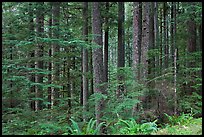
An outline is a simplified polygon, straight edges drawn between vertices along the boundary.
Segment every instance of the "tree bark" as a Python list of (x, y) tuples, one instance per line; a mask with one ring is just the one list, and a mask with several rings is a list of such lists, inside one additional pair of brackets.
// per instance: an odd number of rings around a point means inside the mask
[[(43, 8), (44, 4), (45, 3), (42, 2), (38, 3), (36, 18), (37, 27), (36, 25), (37, 36), (39, 37), (43, 37), (44, 27), (44, 15), (42, 11), (43, 11), (44, 7)], [(39, 69), (43, 69), (43, 44), (40, 42), (38, 42), (37, 57), (41, 58), (37, 62), (37, 68)], [(37, 97), (43, 99), (43, 91), (41, 86), (38, 86), (36, 90), (37, 94)], [(42, 84), (43, 82), (43, 76), (42, 74), (38, 74), (37, 77), (36, 82)], [(37, 108), (35, 109), (40, 110), (43, 108), (42, 102), (43, 104), (43, 101), (42, 100), (38, 100), (37, 103)]]
[(162, 74), (163, 62), (163, 57), (162, 59), (163, 53), (163, 44), (164, 46), (163, 41), (163, 20), (162, 16), (163, 18), (162, 14), (163, 16), (162, 9), (161, 7), (160, 10), (160, 57), (159, 55), (160, 62), (159, 60), (160, 64), (160, 68), (159, 66), (160, 70), (160, 74)]
[(124, 79), (122, 68), (125, 67), (125, 55), (124, 38), (124, 2), (119, 2), (118, 5), (118, 56), (117, 54), (118, 60), (118, 65), (117, 63), (118, 71), (118, 82), (119, 84), (118, 89), (116, 95), (118, 99), (122, 94), (123, 94), (125, 89), (124, 88), (123, 78)]
[[(60, 11), (60, 2), (54, 2), (53, 5), (53, 11), (52, 9), (53, 17), (53, 28), (54, 26), (53, 33), (53, 38), (58, 39), (59, 37), (59, 27)], [(59, 60), (57, 54), (59, 54), (60, 49), (58, 44), (57, 43), (53, 43), (53, 56), (55, 61), (54, 62), (53, 67), (54, 73), (53, 80), (56, 85), (58, 84), (59, 80), (59, 76), (60, 72), (59, 68), (60, 66), (58, 62), (57, 61)], [(54, 90), (54, 104), (53, 104), (54, 106), (58, 105), (58, 101), (57, 100), (59, 97), (59, 89), (55, 87)]]
[[(96, 45), (100, 46), (100, 47), (93, 50), (93, 65), (94, 83), (94, 93), (97, 93), (104, 94), (104, 90), (105, 91), (102, 85), (100, 85), (104, 82), (103, 63), (103, 59), (102, 42), (102, 30), (101, 17), (99, 8), (100, 4), (99, 2), (93, 2), (93, 7), (92, 11), (93, 17), (92, 23), (93, 27), (92, 26), (94, 36), (93, 40), (93, 44), (98, 44)], [(96, 100), (95, 110), (96, 116), (96, 126), (98, 126), (102, 120), (103, 112), (104, 102), (102, 98), (101, 97), (98, 101)], [(102, 131), (102, 129), (99, 130)]]
[[(108, 42), (109, 28), (109, 23), (108, 22), (109, 18), (107, 15), (105, 18), (105, 32), (104, 47), (104, 78), (105, 82), (108, 82)], [(106, 12), (108, 15), (109, 11), (109, 2), (106, 2)]]
[[(140, 63), (141, 57), (141, 44), (142, 34), (141, 36), (142, 32), (142, 3), (140, 2), (134, 2), (133, 5), (133, 51), (132, 55), (133, 63), (133, 67), (134, 71), (135, 79), (136, 82), (140, 82), (140, 65), (141, 61)], [(135, 105), (133, 108), (132, 113), (133, 117), (135, 114), (135, 113), (137, 110), (138, 105)]]
[(135, 80), (138, 81), (139, 81), (139, 70), (138, 72), (139, 66), (139, 52), (141, 52), (140, 45), (141, 35), (138, 34), (141, 34), (139, 27), (141, 25), (139, 19), (140, 10), (139, 9), (139, 2), (134, 2), (133, 5), (134, 3), (133, 18), (133, 67), (135, 74)]
[(168, 20), (167, 19), (168, 13), (167, 9), (168, 11), (167, 7), (167, 3), (165, 2), (164, 1), (163, 7), (163, 11), (164, 25), (164, 34), (163, 32), (164, 36), (164, 55), (165, 53), (164, 62), (164, 67), (167, 68), (168, 68), (168, 57), (169, 59), (168, 54), (169, 54), (168, 47), (168, 38), (167, 40), (168, 34), (168, 26), (167, 22)]
[(177, 70), (177, 61), (176, 63), (177, 57), (177, 49), (175, 49), (174, 56), (174, 112), (175, 116), (177, 113), (177, 87), (176, 89), (177, 85), (176, 87), (177, 83), (177, 74), (176, 76)]
[[(83, 48), (83, 109), (84, 113), (83, 117), (84, 123), (86, 120), (87, 105), (88, 95), (88, 80), (86, 74), (87, 76), (88, 70), (88, 50), (85, 48)], [(85, 41), (87, 42), (89, 40), (87, 39), (88, 33), (88, 2), (83, 2), (83, 21), (84, 19), (83, 28), (83, 36)]]
[(150, 4), (149, 2), (145, 2), (144, 4), (143, 17), (144, 15), (143, 21), (143, 23), (142, 27), (143, 25), (142, 36), (142, 42), (141, 46), (142, 45), (141, 49), (142, 53), (141, 57), (142, 67), (142, 71), (141, 75), (142, 75), (141, 77), (144, 85), (146, 85), (146, 81), (148, 72), (148, 56), (147, 52), (148, 54), (149, 42), (149, 15)]
[[(155, 33), (154, 35), (155, 39), (154, 37), (155, 43), (155, 47), (159, 52), (160, 42), (160, 37), (159, 28), (158, 13), (158, 2), (154, 2), (154, 27)], [(156, 69), (161, 67), (158, 65), (160, 65), (160, 61), (159, 58), (160, 60), (160, 55), (157, 54), (155, 58), (155, 75), (158, 75), (159, 74), (159, 70)]]
[[(30, 41), (33, 41), (34, 39), (34, 27), (33, 12), (32, 3), (29, 3), (29, 21), (30, 19), (29, 25), (30, 37)], [(31, 110), (35, 111), (35, 101), (31, 99), (34, 97), (35, 93), (35, 85), (34, 85), (30, 87), (31, 100), (30, 105)], [(30, 79), (30, 80), (33, 84), (35, 81), (35, 74), (31, 74)], [(31, 50), (30, 56), (32, 60), (35, 56), (35, 50), (34, 50), (32, 52)], [(33, 68), (34, 70), (35, 66), (35, 62), (31, 62), (30, 67), (31, 68)]]
[[(48, 87), (48, 102), (51, 104), (48, 104), (48, 109), (51, 109), (52, 98), (51, 100), (52, 96), (52, 87)], [(49, 17), (49, 28), (50, 26), (49, 31), (49, 37), (52, 38), (52, 28), (51, 30), (52, 24), (52, 12)], [(51, 60), (48, 64), (48, 69), (51, 73), (52, 69), (52, 62)], [(51, 84), (52, 84), (52, 74), (49, 74), (48, 77), (48, 83)], [(48, 52), (50, 58), (51, 56), (52, 58), (52, 45), (51, 43), (49, 50), (49, 54)], [(52, 11), (52, 2), (48, 3), (50, 4), (50, 8)]]
[[(154, 33), (155, 35), (154, 24), (154, 4), (152, 1), (150, 4), (150, 8), (149, 23), (149, 49), (147, 50), (154, 50), (155, 48), (155, 41), (154, 37), (155, 39)], [(150, 57), (149, 55), (148, 64), (148, 79), (150, 79), (150, 80), (154, 78), (155, 76), (155, 55), (151, 55)], [(154, 81), (153, 81), (149, 83), (149, 86), (152, 88), (154, 88)]]

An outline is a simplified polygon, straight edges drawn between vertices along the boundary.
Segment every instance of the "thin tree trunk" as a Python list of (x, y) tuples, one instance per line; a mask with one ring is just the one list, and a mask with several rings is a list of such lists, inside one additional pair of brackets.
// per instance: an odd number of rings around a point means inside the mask
[(164, 55), (165, 53), (164, 62), (164, 67), (167, 68), (168, 68), (168, 42), (166, 41), (168, 41), (167, 37), (168, 33), (167, 34), (168, 29), (167, 18), (167, 11), (168, 13), (167, 8), (167, 4), (168, 3), (164, 2), (163, 7), (163, 11), (164, 25), (164, 31), (163, 29), (164, 33), (163, 31), (164, 37)]
[[(158, 13), (158, 2), (154, 2), (154, 28), (155, 32), (154, 35), (155, 39), (154, 37), (155, 43), (155, 47), (158, 51), (159, 50), (160, 44), (160, 37), (159, 28)], [(160, 72), (156, 69), (161, 67), (158, 65), (160, 65), (160, 61), (159, 58), (160, 60), (160, 55), (157, 54), (155, 58), (155, 75), (158, 75), (159, 73)]]
[[(44, 32), (44, 16), (43, 11), (42, 13), (44, 6), (43, 8), (44, 4), (44, 3), (42, 2), (38, 3), (38, 5), (36, 18), (37, 28), (36, 27), (37, 32), (37, 36), (39, 37), (43, 37), (42, 33)], [(41, 60), (37, 61), (37, 68), (39, 69), (43, 69), (43, 44), (40, 42), (38, 42), (38, 48), (37, 55), (40, 59)], [(43, 92), (42, 87), (38, 86), (36, 90), (37, 94), (37, 97), (43, 99)], [(38, 83), (42, 84), (43, 82), (43, 76), (42, 74), (38, 74), (37, 77), (37, 83)], [(42, 100), (38, 100), (37, 103), (37, 110), (41, 110), (43, 106), (42, 105), (43, 101)]]
[(133, 66), (135, 74), (135, 80), (138, 81), (139, 79), (139, 72), (138, 70), (139, 66), (138, 68), (139, 64), (139, 48), (140, 48), (139, 44), (140, 36), (139, 38), (139, 33), (142, 33), (138, 31), (141, 29), (139, 29), (139, 25), (142, 25), (140, 24), (139, 23), (139, 2), (134, 2), (133, 5), (134, 3), (133, 18)]
[(131, 44), (131, 36), (130, 32), (131, 34), (130, 30), (130, 26), (128, 26), (127, 35), (127, 45), (126, 52), (127, 50), (126, 55), (128, 63), (128, 67), (131, 67), (132, 65), (132, 58), (131, 60), (132, 54), (132, 50), (130, 42)]
[[(53, 4), (53, 25), (55, 28), (53, 30), (53, 36), (55, 39), (59, 38), (59, 28), (60, 6), (60, 2), (56, 2), (54, 3)], [(60, 66), (58, 62), (56, 61), (59, 61), (57, 54), (59, 54), (60, 49), (58, 44), (56, 43), (54, 43), (53, 46), (53, 54), (55, 62), (53, 65), (54, 74), (53, 79), (54, 83), (56, 83), (56, 85), (59, 81), (59, 76), (60, 72), (59, 68)], [(54, 106), (58, 105), (58, 101), (57, 100), (59, 97), (59, 89), (55, 87), (54, 90), (54, 104), (53, 104)]]
[(174, 56), (174, 112), (175, 116), (177, 113), (177, 87), (176, 89), (177, 81), (177, 74), (176, 76), (177, 67), (175, 66), (177, 66), (176, 62), (177, 58), (176, 59), (177, 55), (177, 49), (175, 49)]
[(163, 18), (162, 14), (163, 16), (162, 9), (161, 7), (160, 10), (160, 58), (159, 56), (160, 60), (160, 74), (162, 74), (163, 62), (162, 55), (163, 57), (163, 44), (164, 46), (163, 41), (163, 20), (162, 16)]
[[(105, 82), (108, 82), (108, 40), (109, 26), (109, 22), (108, 24), (109, 17), (106, 16), (105, 19), (105, 32), (104, 47), (104, 78)], [(106, 2), (106, 12), (108, 15), (109, 11), (109, 2)]]
[(123, 72), (121, 68), (125, 67), (125, 55), (124, 38), (124, 2), (119, 2), (118, 5), (118, 57), (117, 55), (118, 59), (118, 65), (117, 63), (118, 71), (118, 80), (119, 86), (116, 94), (117, 98), (119, 98), (125, 90), (124, 87), (123, 78), (124, 80)]
[[(30, 37), (31, 37), (30, 40), (32, 41), (34, 40), (33, 36), (34, 38), (34, 27), (33, 12), (32, 3), (29, 3), (29, 18), (30, 22), (29, 23)], [(35, 93), (35, 85), (34, 85), (32, 86), (31, 86), (30, 90), (31, 98), (30, 106), (31, 110), (35, 111), (35, 101), (33, 100), (32, 99), (34, 97)], [(35, 74), (31, 74), (30, 79), (30, 80), (33, 84), (35, 81)], [(30, 55), (31, 59), (35, 57), (35, 50), (31, 51)], [(30, 65), (30, 68), (33, 68), (34, 70), (35, 66), (35, 62), (32, 61)]]
[[(52, 99), (51, 100), (52, 96), (52, 87), (48, 87), (48, 100), (49, 104), (48, 105), (48, 109), (52, 108), (51, 107)], [(49, 37), (52, 38), (52, 28), (51, 30), (52, 24), (52, 14), (50, 14), (49, 23), (49, 28), (50, 26), (49, 31)], [(52, 69), (52, 62), (51, 60), (48, 64), (48, 69), (51, 73)], [(51, 84), (52, 84), (52, 74), (49, 74), (48, 77), (48, 83)], [(49, 50), (49, 57), (52, 57), (52, 45), (51, 43)], [(50, 8), (52, 11), (52, 2), (50, 2)]]
[[(79, 101), (81, 106), (83, 106), (83, 73), (81, 76), (81, 88)], [(81, 49), (81, 72), (83, 72), (83, 46)]]
[(146, 82), (148, 71), (148, 54), (147, 54), (150, 42), (149, 44), (149, 40), (149, 14), (150, 4), (149, 2), (145, 2), (144, 5), (143, 16), (144, 14), (143, 23), (142, 39), (142, 48), (141, 46), (142, 54), (141, 59), (143, 67), (142, 65), (142, 72), (144, 72), (140, 75), (142, 75), (141, 79), (142, 77), (143, 84), (147, 85), (146, 84)]
[[(155, 35), (154, 24), (154, 4), (152, 1), (150, 4), (150, 9), (149, 24), (149, 50), (153, 50), (155, 49), (155, 45), (154, 41), (155, 43), (154, 37), (155, 39), (154, 33)], [(153, 55), (151, 56), (150, 56), (148, 60), (149, 60), (148, 63), (148, 79), (150, 79), (150, 80), (154, 78), (155, 76), (155, 56)], [(149, 83), (149, 86), (152, 88), (154, 88), (154, 81), (153, 81)]]
[[(84, 111), (83, 117), (84, 123), (86, 120), (86, 114), (87, 108), (88, 92), (88, 80), (86, 76), (86, 75), (88, 72), (88, 50), (85, 48), (83, 48), (83, 113)], [(87, 43), (88, 39), (87, 40), (88, 32), (88, 2), (83, 2), (83, 21), (84, 19), (83, 32), (84, 39)]]
[(90, 72), (92, 76), (90, 80), (90, 95), (94, 94), (94, 87), (93, 74), (93, 61), (92, 56), (93, 56), (92, 52), (92, 48), (89, 53), (90, 53), (90, 66), (89, 64), (90, 68), (89, 66)]

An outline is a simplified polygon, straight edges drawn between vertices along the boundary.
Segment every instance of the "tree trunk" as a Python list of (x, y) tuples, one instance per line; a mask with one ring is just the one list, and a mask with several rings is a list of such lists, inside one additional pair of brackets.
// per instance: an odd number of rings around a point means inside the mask
[(168, 47), (168, 41), (167, 36), (168, 38), (168, 32), (167, 34), (168, 30), (167, 18), (168, 14), (167, 4), (168, 3), (164, 2), (163, 7), (163, 11), (164, 25), (164, 33), (163, 31), (164, 37), (164, 55), (165, 53), (164, 61), (164, 65), (165, 69), (168, 68), (168, 52), (169, 54)]
[[(32, 3), (29, 3), (29, 18), (30, 22), (29, 23), (30, 37), (30, 41), (33, 41), (34, 39), (34, 27), (33, 12)], [(35, 85), (34, 85), (30, 87), (31, 100), (30, 105), (31, 110), (35, 111), (35, 101), (31, 99), (34, 97), (35, 93)], [(31, 74), (30, 79), (30, 80), (33, 84), (35, 81), (35, 74)], [(35, 50), (34, 50), (32, 52), (31, 50), (30, 56), (32, 60), (35, 56)], [(33, 68), (34, 70), (35, 66), (35, 62), (31, 62), (30, 67), (31, 68)]]
[[(104, 90), (105, 91), (102, 85), (100, 85), (104, 82), (103, 63), (103, 59), (102, 42), (102, 28), (100, 12), (99, 8), (100, 4), (99, 2), (93, 2), (93, 12), (92, 10), (93, 18), (92, 22), (93, 28), (92, 26), (94, 36), (93, 41), (93, 43), (99, 45), (97, 46), (101, 46), (100, 47), (93, 50), (93, 65), (94, 83), (94, 93), (97, 93), (104, 94)], [(96, 116), (96, 125), (97, 127), (102, 120), (101, 119), (103, 115), (102, 111), (103, 113), (104, 102), (102, 98), (98, 100), (96, 100), (95, 110)], [(102, 129), (99, 130), (102, 131)]]
[(92, 56), (93, 56), (92, 52), (92, 48), (89, 53), (90, 53), (90, 66), (89, 64), (90, 68), (89, 66), (90, 72), (92, 76), (90, 80), (90, 95), (94, 94), (94, 88), (93, 75), (93, 60)]
[[(109, 26), (108, 20), (109, 18), (107, 15), (105, 18), (105, 32), (104, 47), (104, 78), (105, 82), (108, 82), (108, 40)], [(108, 15), (109, 11), (109, 2), (106, 2), (106, 12)]]
[(162, 14), (163, 16), (162, 9), (161, 7), (160, 9), (160, 58), (159, 56), (160, 60), (160, 68), (159, 66), (160, 70), (160, 74), (162, 74), (163, 62), (162, 55), (163, 57), (163, 44), (164, 46), (163, 41), (163, 20), (162, 16), (163, 18)]
[[(37, 27), (36, 29), (38, 38), (39, 37), (43, 37), (44, 27), (44, 15), (42, 11), (43, 11), (44, 7), (44, 3), (43, 2), (39, 2), (41, 3), (38, 3), (37, 12), (36, 19)], [(39, 61), (37, 61), (37, 68), (39, 69), (43, 69), (43, 44), (40, 42), (38, 42), (37, 58), (38, 57), (39, 57)], [(43, 91), (42, 87), (38, 86), (36, 90), (37, 94), (37, 97), (43, 99)], [(42, 84), (43, 82), (43, 76), (42, 74), (38, 74), (37, 77), (36, 82)], [(42, 105), (43, 101), (42, 100), (38, 100), (37, 103), (37, 110), (41, 110), (43, 106)]]
[(177, 64), (177, 61), (176, 63), (177, 57), (177, 49), (175, 49), (174, 56), (174, 112), (175, 116), (177, 113), (177, 87), (176, 89), (177, 81), (177, 76), (176, 74), (177, 70), (177, 66), (176, 68)]
[(138, 81), (139, 81), (139, 70), (138, 72), (139, 66), (139, 52), (141, 52), (140, 45), (141, 35), (138, 34), (141, 34), (139, 27), (140, 26), (141, 26), (139, 19), (140, 10), (139, 9), (139, 2), (134, 2), (133, 5), (134, 3), (133, 18), (133, 66), (135, 74), (135, 80)]
[[(133, 5), (134, 3), (133, 7), (134, 5), (133, 14), (133, 51), (132, 55), (133, 61), (133, 66), (135, 78), (135, 81), (138, 82), (140, 81), (140, 66), (139, 66), (141, 58), (141, 44), (142, 34), (141, 36), (142, 32), (142, 3), (140, 2), (134, 2)], [(135, 105), (133, 108), (132, 113), (132, 115), (135, 115), (136, 110), (137, 112), (137, 107), (139, 106)]]
[[(196, 24), (195, 20), (194, 20), (196, 16), (194, 15), (196, 14), (190, 14), (189, 16), (189, 20), (187, 22), (187, 30), (188, 34), (187, 51), (187, 55), (192, 57), (193, 56), (192, 53), (196, 52)], [(195, 83), (195, 76), (194, 78), (195, 72), (190, 72), (186, 74), (189, 75), (190, 75), (191, 78), (190, 79), (187, 85), (186, 84), (186, 88), (187, 90), (185, 92), (187, 91), (187, 93), (190, 94), (194, 91), (194, 88), (190, 87), (193, 86)], [(187, 60), (187, 67), (190, 68), (194, 68), (196, 64), (195, 60), (194, 59), (191, 59)], [(193, 1), (191, 4), (192, 7), (191, 10), (195, 11), (195, 4)]]
[[(48, 87), (48, 102), (51, 104), (48, 104), (48, 109), (51, 109), (52, 98), (51, 100), (52, 96), (52, 87)], [(52, 24), (52, 14), (50, 14), (49, 23), (49, 28), (50, 26), (49, 31), (49, 37), (52, 38), (52, 28), (51, 30)], [(51, 60), (48, 64), (48, 69), (51, 73), (52, 69), (52, 62)], [(52, 74), (49, 74), (48, 77), (48, 83), (51, 84), (52, 84)], [(52, 45), (51, 43), (49, 50), (49, 54), (48, 52), (50, 58), (51, 56), (52, 58)], [(52, 2), (50, 2), (50, 8), (52, 11)]]
[(118, 65), (117, 63), (118, 71), (118, 81), (119, 85), (116, 95), (118, 99), (122, 94), (123, 94), (125, 89), (124, 88), (123, 78), (124, 79), (122, 68), (125, 67), (125, 55), (124, 38), (124, 2), (119, 2), (118, 5), (118, 57), (117, 55), (118, 59)]
[(146, 81), (148, 72), (148, 56), (147, 52), (148, 54), (149, 43), (150, 45), (149, 40), (149, 14), (150, 4), (149, 2), (145, 2), (144, 4), (143, 17), (144, 15), (143, 22), (142, 38), (142, 42), (141, 46), (142, 45), (141, 49), (142, 53), (141, 57), (142, 67), (142, 78), (141, 76), (144, 85), (146, 85)]
[[(87, 108), (88, 92), (88, 80), (86, 76), (88, 72), (88, 50), (85, 48), (83, 48), (83, 113), (84, 111), (83, 119), (85, 123), (86, 119), (86, 114)], [(83, 2), (83, 21), (84, 19), (83, 28), (83, 33), (84, 39), (87, 43), (88, 39), (87, 40), (88, 32), (88, 2)]]
[[(160, 37), (159, 28), (158, 13), (158, 2), (154, 2), (154, 31), (155, 29), (154, 37), (155, 47), (159, 52), (160, 42)], [(158, 59), (160, 59), (160, 55), (157, 54), (155, 58), (155, 75), (158, 75), (159, 74), (159, 70), (158, 69), (160, 64), (160, 60)]]
[[(154, 24), (154, 4), (152, 1), (150, 4), (150, 9), (149, 24), (149, 50), (153, 50), (155, 49), (155, 45), (154, 41), (155, 43), (154, 37), (155, 39), (154, 33), (155, 35)], [(150, 57), (149, 55), (148, 64), (148, 79), (150, 80), (154, 78), (155, 76), (155, 55), (151, 55)], [(149, 86), (152, 88), (154, 88), (154, 81), (150, 81), (152, 82), (149, 82)]]
[[(53, 28), (54, 26), (53, 33), (53, 38), (58, 39), (59, 37), (59, 27), (60, 11), (60, 2), (54, 2), (53, 5), (53, 11), (52, 9), (53, 17)], [(53, 69), (54, 71), (53, 82), (57, 85), (59, 81), (59, 76), (60, 72), (59, 68), (60, 66), (58, 62), (59, 61), (57, 53), (58, 55), (60, 50), (58, 43), (57, 45), (57, 43), (53, 43), (53, 54), (54, 60)], [(59, 97), (59, 89), (55, 87), (54, 90), (54, 104), (53, 104), (54, 106), (58, 105), (58, 101), (57, 100)]]

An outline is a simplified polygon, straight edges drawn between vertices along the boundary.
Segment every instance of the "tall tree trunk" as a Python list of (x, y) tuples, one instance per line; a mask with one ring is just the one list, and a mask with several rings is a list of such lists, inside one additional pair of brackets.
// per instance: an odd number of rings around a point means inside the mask
[[(37, 27), (36, 29), (38, 38), (39, 37), (43, 37), (44, 27), (44, 16), (43, 12), (42, 12), (44, 8), (44, 4), (43, 2), (39, 2), (38, 4), (36, 18)], [(39, 61), (37, 61), (37, 68), (39, 69), (43, 69), (43, 44), (40, 42), (38, 42), (38, 45), (37, 56), (39, 59)], [(43, 91), (42, 87), (38, 86), (36, 90), (37, 94), (37, 97), (43, 99)], [(38, 74), (37, 77), (37, 83), (38, 83), (42, 84), (43, 82), (43, 76), (42, 74)], [(42, 105), (42, 100), (38, 100), (37, 103), (37, 110), (41, 110), (43, 106)]]
[(150, 34), (149, 27), (149, 14), (150, 4), (149, 2), (145, 2), (144, 4), (143, 17), (144, 15), (143, 22), (142, 38), (142, 42), (141, 46), (142, 45), (141, 49), (142, 53), (141, 59), (142, 67), (142, 72), (144, 73), (140, 74), (143, 76), (141, 77), (144, 85), (146, 85), (146, 81), (148, 72), (148, 56), (147, 52), (148, 54), (149, 43), (150, 45), (149, 40), (149, 32)]
[[(196, 16), (195, 15), (194, 13), (193, 13), (189, 15), (189, 18), (187, 22), (187, 30), (188, 34), (187, 51), (187, 55), (192, 57), (193, 56), (192, 53), (196, 52), (196, 42), (197, 44), (196, 37), (196, 21), (194, 20)], [(187, 92), (189, 94), (191, 94), (194, 90), (191, 86), (195, 84), (195, 76), (194, 78), (195, 72), (189, 72), (187, 75), (187, 76), (190, 75), (190, 80), (186, 86)], [(191, 59), (187, 60), (187, 67), (190, 68), (194, 68), (196, 64), (195, 60)], [(192, 9), (195, 13), (195, 4), (193, 1), (191, 4), (191, 11)]]
[(138, 48), (142, 47), (138, 44), (142, 44), (138, 42), (142, 39), (140, 38), (141, 34), (140, 36), (138, 35), (142, 33), (138, 31), (140, 31), (139, 26), (141, 25), (139, 21), (139, 11), (140, 13), (139, 6), (139, 2), (134, 2), (133, 5), (134, 3), (133, 18), (133, 66), (135, 74), (135, 80), (138, 81), (139, 79), (139, 70), (138, 72), (139, 64), (139, 52), (141, 52), (141, 49)]
[(117, 63), (118, 71), (118, 80), (119, 85), (116, 95), (118, 99), (120, 95), (121, 96), (125, 89), (124, 88), (123, 78), (124, 79), (122, 68), (125, 67), (125, 55), (124, 38), (124, 2), (119, 2), (118, 5), (118, 57), (117, 55), (118, 59), (118, 65)]
[[(100, 47), (93, 50), (93, 63), (94, 81), (94, 93), (104, 94), (104, 88), (101, 84), (104, 82), (103, 63), (103, 59), (102, 42), (102, 30), (101, 17), (99, 8), (100, 4), (99, 2), (93, 2), (93, 12), (92, 10), (93, 18), (92, 22), (93, 28), (92, 26), (94, 36), (93, 41), (93, 43), (99, 45)], [(95, 110), (96, 116), (96, 125), (97, 127), (102, 120), (101, 119), (103, 115), (104, 100), (102, 99), (98, 99), (100, 100), (96, 100)], [(99, 130), (102, 131), (102, 129)]]
[[(158, 13), (158, 2), (154, 2), (154, 31), (155, 29), (154, 37), (155, 47), (158, 51), (159, 50), (160, 44), (160, 37), (159, 28)], [(159, 58), (160, 60), (160, 55), (156, 55), (155, 60), (155, 75), (158, 75), (159, 73), (159, 71), (157, 71), (159, 67), (160, 62)]]
[(130, 26), (128, 26), (127, 31), (127, 42), (126, 55), (127, 60), (128, 64), (128, 67), (131, 67), (132, 65), (132, 57), (131, 59), (132, 55), (132, 51), (131, 42), (132, 38), (131, 40), (131, 35), (130, 28), (131, 30)]
[(142, 17), (142, 6), (143, 6), (142, 2), (139, 2), (139, 27), (138, 25), (139, 29), (138, 35), (139, 37), (138, 46), (139, 50), (138, 48), (139, 52), (138, 55), (139, 53), (139, 62), (138, 77), (139, 82), (141, 79), (141, 75), (142, 71), (141, 67), (142, 53), (142, 47), (141, 49), (142, 45), (142, 33), (143, 25), (142, 27), (143, 22)]
[[(171, 37), (171, 49), (172, 61), (173, 62), (174, 62), (173, 64), (172, 62), (172, 66), (173, 67), (175, 67), (175, 61), (174, 61), (177, 57), (175, 57), (175, 53), (174, 53), (176, 49), (176, 2), (172, 2), (171, 7), (171, 27), (170, 31)], [(174, 75), (176, 75), (175, 73)], [(176, 55), (177, 56), (177, 53)]]
[[(83, 106), (83, 73), (81, 76), (81, 88), (79, 101), (81, 106)], [(83, 72), (83, 47), (81, 47), (81, 72)]]
[[(104, 78), (105, 82), (108, 82), (108, 39), (109, 27), (109, 23), (108, 22), (109, 18), (107, 15), (105, 18), (105, 32), (104, 47)], [(106, 2), (106, 12), (108, 16), (109, 10), (109, 2)]]
[[(154, 50), (155, 48), (155, 41), (154, 37), (155, 39), (154, 33), (155, 35), (154, 24), (154, 4), (152, 1), (150, 4), (150, 9), (149, 24), (149, 50)], [(155, 76), (155, 55), (151, 55), (150, 57), (149, 55), (148, 64), (148, 79), (150, 80), (154, 78)], [(151, 81), (149, 84), (150, 87), (153, 88), (154, 88), (154, 81)]]
[[(133, 5), (134, 6), (133, 13), (133, 51), (132, 56), (133, 62), (133, 66), (135, 78), (135, 81), (138, 82), (140, 81), (140, 66), (139, 66), (141, 58), (140, 55), (141, 57), (141, 44), (142, 34), (141, 36), (142, 32), (142, 3), (140, 2), (134, 2)], [(132, 112), (132, 116), (133, 114), (134, 116), (137, 109), (138, 106), (136, 104), (133, 108)]]
[(90, 66), (89, 64), (90, 68), (89, 66), (90, 72), (92, 76), (90, 80), (90, 95), (94, 94), (94, 86), (93, 73), (93, 58), (92, 57), (93, 55), (92, 48), (89, 53), (90, 53)]
[[(30, 41), (33, 41), (34, 39), (34, 25), (33, 14), (33, 10), (32, 3), (29, 3), (29, 21), (30, 19), (29, 25), (30, 37)], [(34, 85), (30, 87), (31, 100), (30, 105), (31, 110), (35, 111), (35, 101), (31, 99), (34, 97), (35, 93), (35, 85)], [(31, 74), (30, 79), (30, 80), (33, 84), (35, 81), (35, 74)], [(31, 59), (35, 57), (35, 50), (31, 51), (30, 55)], [(30, 67), (31, 68), (33, 68), (34, 70), (35, 66), (35, 62), (31, 62)]]
[[(53, 11), (52, 9), (53, 17), (53, 28), (54, 26), (53, 33), (53, 37), (56, 39), (60, 38), (59, 37), (59, 27), (60, 11), (60, 2), (54, 2), (53, 5)], [(60, 72), (59, 68), (60, 66), (58, 62), (59, 61), (57, 53), (58, 55), (60, 50), (58, 43), (57, 45), (57, 43), (53, 43), (53, 53), (54, 61), (53, 68), (54, 72), (53, 81), (55, 84), (58, 84), (59, 80), (59, 76)], [(54, 90), (54, 104), (53, 104), (54, 106), (58, 105), (58, 101), (57, 100), (59, 97), (59, 89), (55, 87)]]
[(177, 71), (177, 61), (176, 63), (177, 59), (177, 49), (175, 49), (174, 56), (174, 112), (175, 116), (177, 113), (177, 87), (176, 89), (177, 85), (177, 73), (176, 75)]
[[(88, 80), (86, 76), (88, 72), (88, 50), (85, 48), (83, 48), (83, 110), (84, 114), (83, 116), (83, 120), (86, 121), (86, 114), (87, 108), (88, 92)], [(87, 43), (88, 41), (87, 37), (88, 35), (88, 2), (83, 2), (83, 21), (84, 19), (83, 28), (83, 33), (84, 39)]]
[[(187, 26), (189, 36), (188, 37), (188, 44), (187, 48), (188, 52), (190, 52), (191, 53), (196, 51), (196, 24), (194, 19), (192, 18), (190, 19), (189, 19), (187, 23), (188, 23)], [(194, 65), (190, 64), (189, 67), (190, 65), (190, 67)]]
[(168, 42), (167, 36), (168, 38), (168, 32), (167, 34), (168, 29), (167, 18), (168, 15), (167, 2), (164, 2), (163, 5), (163, 11), (164, 25), (164, 31), (163, 29), (164, 33), (163, 31), (164, 37), (164, 56), (165, 54), (164, 61), (164, 67), (167, 68), (168, 68), (168, 55), (169, 51), (168, 50), (168, 44), (167, 40)]
[[(48, 109), (52, 108), (51, 107), (52, 99), (51, 100), (52, 96), (52, 87), (48, 87), (48, 100), (49, 104), (48, 105)], [(52, 28), (52, 13), (51, 13), (49, 17), (49, 37), (52, 38), (52, 31), (51, 26)], [(48, 69), (51, 73), (52, 69), (52, 62), (51, 60), (48, 64)], [(49, 74), (48, 76), (48, 80), (49, 84), (52, 84), (52, 74)], [(52, 58), (52, 45), (51, 43), (49, 50), (49, 54), (48, 52), (50, 58), (51, 56)], [(52, 12), (52, 3), (52, 2), (48, 3), (50, 4), (50, 8)]]
[(162, 59), (163, 53), (163, 44), (164, 46), (163, 41), (163, 20), (162, 16), (163, 18), (162, 14), (163, 16), (162, 8), (160, 8), (160, 58), (159, 56), (160, 62), (159, 60), (160, 64), (160, 68), (159, 66), (160, 70), (160, 74), (162, 74), (163, 62), (163, 57)]

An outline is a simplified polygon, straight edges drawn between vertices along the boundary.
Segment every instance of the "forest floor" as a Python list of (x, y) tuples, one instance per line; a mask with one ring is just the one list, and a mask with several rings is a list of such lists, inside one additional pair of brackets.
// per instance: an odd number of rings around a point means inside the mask
[(194, 119), (191, 121), (192, 122), (186, 125), (182, 125), (168, 126), (164, 128), (159, 130), (155, 133), (151, 134), (154, 135), (202, 135), (202, 118), (197, 118), (199, 119)]
[[(2, 116), (2, 134), (5, 135), (52, 135), (68, 135), (68, 128), (66, 115), (63, 115), (67, 112), (59, 113), (57, 112), (52, 110), (52, 113), (47, 113), (51, 110), (43, 110), (45, 111), (34, 112), (28, 111), (24, 111), (24, 113), (10, 114), (6, 114)], [(161, 127), (155, 132), (152, 132), (149, 134), (154, 135), (202, 135), (202, 117), (200, 118), (193, 118), (189, 120), (185, 117), (185, 118), (181, 120), (185, 120), (188, 122), (175, 125), (171, 125), (171, 123), (166, 123), (165, 126)], [(114, 134), (112, 130), (107, 134)], [(116, 129), (118, 135), (119, 133), (120, 135), (119, 129)], [(133, 125), (134, 129), (139, 125)], [(130, 133), (125, 133), (123, 134), (127, 135)], [(144, 133), (140, 133), (140, 135), (146, 134)], [(126, 127), (124, 125), (123, 129), (128, 127)], [(133, 132), (133, 134), (137, 134), (138, 135), (137, 133)], [(49, 115), (52, 114), (52, 116)]]

